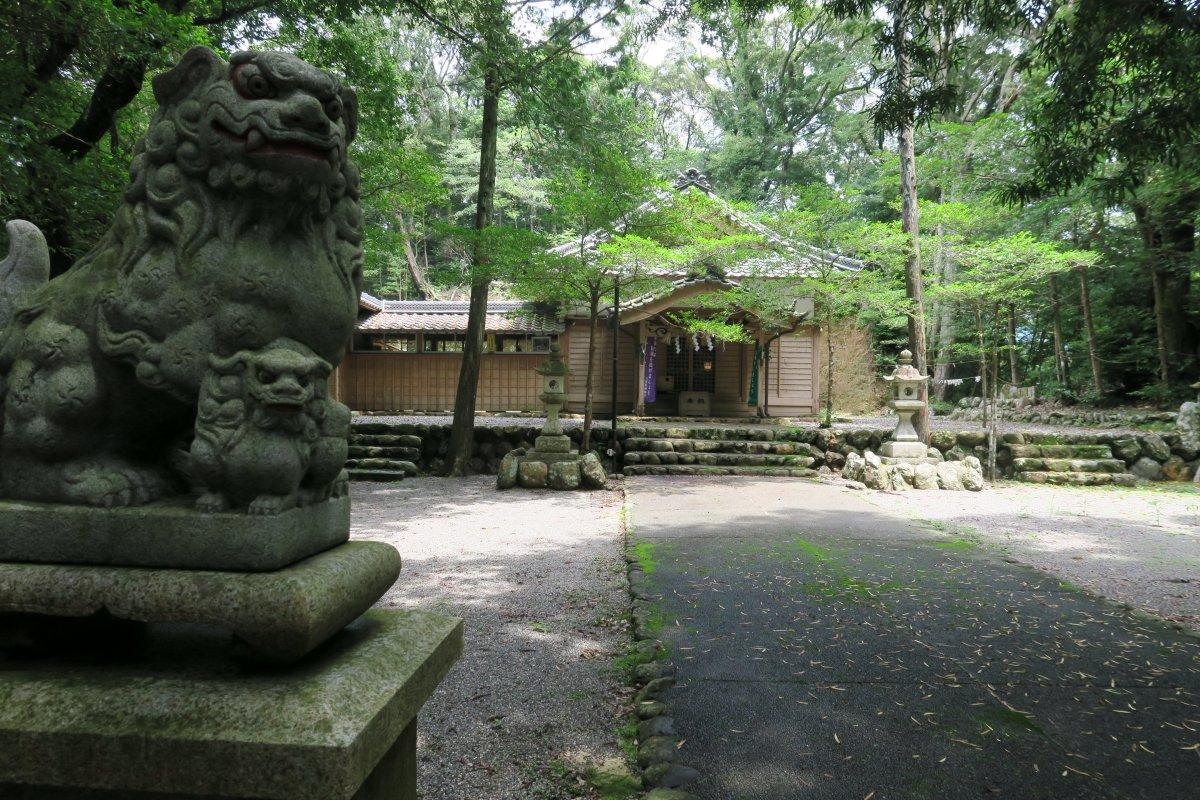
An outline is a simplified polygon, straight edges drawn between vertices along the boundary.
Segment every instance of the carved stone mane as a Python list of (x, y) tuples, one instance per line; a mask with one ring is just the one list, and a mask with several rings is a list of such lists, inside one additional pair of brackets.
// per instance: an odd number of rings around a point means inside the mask
[[(175, 68), (153, 79), (154, 92), (160, 106), (145, 137), (138, 143), (130, 169), (131, 180), (111, 231), (111, 242), (104, 242), (83, 260), (112, 258), (117, 272), (128, 278), (136, 295), (143, 286), (150, 307), (124, 296), (106, 298), (100, 319), (107, 329), (100, 343), (109, 354), (130, 357), (142, 382), (176, 391), (170, 376), (158, 381), (153, 355), (155, 313), (194, 312), (195, 301), (208, 308), (228, 299), (208, 294), (182, 300), (159, 291), (173, 277), (152, 269), (139, 271), (138, 266), (154, 248), (165, 249), (183, 284), (189, 279), (180, 269), (206, 245), (218, 244), (233, 252), (248, 229), (265, 228), (267, 240), (300, 235), (325, 254), (348, 288), (361, 286), (361, 213), (358, 203), (358, 171), (345, 152), (356, 131), (356, 98), (332, 77), (286, 54), (245, 52), (235, 55), (227, 65), (205, 48), (193, 48)], [(283, 83), (306, 89), (305, 102), (271, 103), (279, 90), (262, 86)], [(287, 169), (279, 169), (270, 159), (286, 159)], [(195, 389), (189, 380), (185, 395)]]
[[(356, 128), (356, 98), (332, 76), (286, 53), (239, 52), (226, 63), (208, 48), (196, 47), (152, 83), (159, 108), (136, 150), (124, 199), (106, 236), (65, 274), (36, 289), (23, 288), (18, 308), (0, 322), (0, 396), (5, 404), (0, 445), (0, 496), (107, 505), (148, 502), (180, 484), (170, 468), (171, 455), (190, 439), (200, 388), (212, 359), (263, 348), (285, 338), (335, 367), (353, 330), (361, 281), (361, 214), (358, 203), (358, 172), (347, 156)], [(11, 274), (32, 274), (18, 262)]]

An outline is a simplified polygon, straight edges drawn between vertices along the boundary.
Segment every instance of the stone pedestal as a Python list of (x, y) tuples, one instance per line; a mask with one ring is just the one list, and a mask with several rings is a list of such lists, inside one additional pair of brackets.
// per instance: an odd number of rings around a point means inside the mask
[(20, 501), (0, 501), (0, 562), (39, 562), (65, 564), (87, 564), (207, 570), (274, 571), (349, 540), (350, 498), (345, 494), (317, 504), (295, 508), (273, 515), (252, 515), (242, 512), (197, 513), (188, 497), (128, 508), (101, 509), (84, 506)]
[(928, 455), (928, 447), (919, 440), (911, 441), (904, 441), (890, 440), (883, 443), (881, 447), (881, 455), (890, 458), (903, 459), (922, 460)]
[(535, 439), (535, 452), (542, 453), (567, 454), (572, 453), (571, 441), (569, 437), (565, 435), (555, 435), (543, 433)]
[(0, 661), (0, 797), (11, 800), (415, 800), (416, 714), (462, 651), (462, 620), (414, 611), (375, 610), (352, 623), (301, 662), (282, 669), (252, 668), (230, 659), (223, 641), (211, 641), (195, 631), (179, 633), (167, 625), (149, 636), (136, 651), (123, 650), (77, 658), (50, 657)]
[[(175, 622), (198, 623), (230, 631), (255, 658), (281, 662), (299, 659), (364, 612), (395, 583), (401, 571), (401, 557), (393, 547), (381, 542), (352, 541), (273, 572), (262, 573), (53, 564), (0, 563), (0, 645), (9, 646), (10, 614), (33, 615), (55, 618), (84, 618), (103, 613), (116, 619), (144, 623)], [(47, 619), (41, 625), (55, 625), (55, 620)]]

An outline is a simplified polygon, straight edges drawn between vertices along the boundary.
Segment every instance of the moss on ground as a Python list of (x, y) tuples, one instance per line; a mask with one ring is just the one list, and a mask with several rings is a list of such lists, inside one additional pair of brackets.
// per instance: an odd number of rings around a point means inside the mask
[(629, 547), (637, 564), (644, 574), (648, 577), (652, 576), (661, 564), (655, 556), (656, 546), (654, 542), (648, 541), (639, 541), (634, 543)]
[(978, 546), (976, 542), (963, 538), (956, 538), (948, 541), (937, 541), (932, 543), (932, 546), (938, 549), (952, 551), (962, 551), (971, 550)]

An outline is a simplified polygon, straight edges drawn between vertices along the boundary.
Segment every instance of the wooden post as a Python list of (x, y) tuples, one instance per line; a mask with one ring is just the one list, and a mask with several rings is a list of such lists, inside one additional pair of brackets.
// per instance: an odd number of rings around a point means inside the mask
[(610, 447), (615, 455), (617, 449), (617, 432), (618, 424), (617, 419), (618, 383), (620, 320), (620, 282), (617, 278), (614, 283), (612, 322), (612, 330), (611, 411), (612, 409)]
[(640, 417), (645, 415), (645, 396), (646, 384), (645, 365), (648, 354), (643, 350), (648, 346), (647, 324), (643, 321), (638, 324), (638, 340), (637, 344), (639, 356), (636, 362), (637, 373), (636, 378), (635, 414)]

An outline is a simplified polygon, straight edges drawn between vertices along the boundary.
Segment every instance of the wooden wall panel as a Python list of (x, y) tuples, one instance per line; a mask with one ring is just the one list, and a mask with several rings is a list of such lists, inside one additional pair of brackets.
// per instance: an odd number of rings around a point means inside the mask
[[(365, 412), (444, 411), (452, 409), (461, 356), (456, 353), (349, 353), (331, 379), (331, 390), (352, 409)], [(815, 329), (806, 328), (773, 342), (768, 389), (772, 415), (813, 414), (818, 409), (820, 360)], [(540, 410), (541, 377), (533, 370), (547, 358), (541, 354), (485, 354), (482, 358), (476, 409), (494, 412)], [(714, 411), (724, 415), (754, 412), (745, 403), (753, 346), (727, 344), (718, 346)], [(567, 383), (569, 410), (579, 412), (582, 407), (586, 374), (587, 327), (577, 325), (562, 339), (570, 372)], [(622, 333), (619, 340), (618, 412), (631, 413), (635, 400), (638, 364), (635, 339)], [(600, 328), (594, 403), (597, 411), (608, 413), (611, 381), (611, 330)]]
[(753, 357), (746, 354), (747, 345), (732, 343), (717, 343), (715, 347), (716, 360), (715, 367), (715, 382), (714, 401), (721, 403), (745, 402), (745, 393), (743, 385), (743, 361)]
[(788, 409), (795, 409), (802, 413), (815, 413), (817, 406), (817, 388), (816, 337), (814, 328), (807, 328), (778, 338), (772, 343), (769, 385), (770, 399), (773, 413), (782, 413)]
[[(566, 360), (571, 372), (567, 378), (568, 410), (580, 414), (584, 401), (587, 369), (588, 335), (586, 324), (576, 324), (571, 327), (566, 346)], [(637, 344), (634, 337), (623, 332), (619, 335), (618, 356), (618, 413), (631, 413), (635, 398), (639, 365), (637, 359)], [(611, 362), (612, 356), (611, 327), (598, 327), (593, 404), (595, 410), (608, 413), (611, 406)]]
[[(350, 353), (339, 367), (336, 382), (343, 402), (353, 410), (368, 412), (431, 411), (447, 411), (453, 408), (461, 359), (458, 353), (391, 354), (387, 353)], [(482, 356), (476, 408), (482, 411), (515, 411), (540, 409), (541, 376), (533, 370), (547, 358), (542, 354), (486, 354)]]

